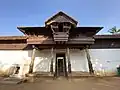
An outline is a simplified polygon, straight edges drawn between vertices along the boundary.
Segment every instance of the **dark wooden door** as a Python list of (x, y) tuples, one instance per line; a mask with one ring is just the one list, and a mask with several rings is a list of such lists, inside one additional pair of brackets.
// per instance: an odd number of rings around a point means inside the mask
[(55, 70), (55, 77), (63, 76), (67, 76), (66, 63), (65, 54), (63, 53), (60, 53), (56, 54), (56, 63), (55, 67), (56, 65)]
[(62, 59), (58, 59), (58, 72), (59, 76), (64, 76), (64, 65), (63, 61), (64, 63), (64, 58)]

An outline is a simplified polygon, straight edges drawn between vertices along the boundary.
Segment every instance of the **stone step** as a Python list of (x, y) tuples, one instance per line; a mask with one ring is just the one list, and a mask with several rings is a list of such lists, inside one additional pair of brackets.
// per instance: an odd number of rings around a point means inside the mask
[[(32, 77), (43, 78), (53, 78), (55, 76), (52, 74), (49, 73), (51, 72), (35, 72), (31, 74), (26, 74), (27, 77)], [(31, 76), (31, 75), (32, 75), (33, 76)]]
[(47, 78), (53, 78), (54, 76), (55, 75), (51, 75), (47, 74), (49, 75), (43, 74), (45, 75), (41, 74), (37, 74), (34, 76), (38, 77)]
[(88, 72), (73, 72), (67, 76), (70, 78), (85, 78), (90, 77), (94, 77), (94, 75), (92, 75)]
[[(78, 78), (87, 77), (85, 78), (89, 77), (93, 77), (95, 75), (92, 75), (88, 72), (73, 72), (70, 74), (68, 74), (68, 78)], [(54, 78), (54, 74), (50, 74), (50, 72), (37, 72), (33, 73), (34, 75), (34, 77), (43, 78)]]
[(36, 73), (32, 73), (36, 75), (34, 76), (52, 76), (54, 75), (49, 72), (34, 72)]
[(1, 80), (0, 81), (1, 84), (19, 84), (25, 81), (25, 79), (21, 79), (12, 77), (7, 77), (9, 78), (5, 78)]

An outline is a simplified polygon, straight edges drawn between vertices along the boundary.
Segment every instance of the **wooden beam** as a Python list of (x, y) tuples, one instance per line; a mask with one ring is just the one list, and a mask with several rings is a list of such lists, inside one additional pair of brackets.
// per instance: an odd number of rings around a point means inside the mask
[(54, 51), (52, 47), (51, 49), (51, 58), (52, 56), (51, 60), (50, 71), (52, 75), (53, 73), (53, 64), (54, 54), (53, 56)]
[(32, 53), (30, 66), (29, 69), (29, 73), (33, 73), (34, 62), (35, 58), (36, 49), (34, 45), (33, 44), (33, 49)]
[(88, 62), (89, 70), (90, 74), (94, 74), (94, 72), (92, 64), (91, 59), (88, 48), (90, 46), (87, 45), (85, 49), (86, 54)]
[(71, 73), (71, 66), (70, 57), (70, 53), (69, 48), (67, 48), (67, 52), (68, 62), (68, 72)]

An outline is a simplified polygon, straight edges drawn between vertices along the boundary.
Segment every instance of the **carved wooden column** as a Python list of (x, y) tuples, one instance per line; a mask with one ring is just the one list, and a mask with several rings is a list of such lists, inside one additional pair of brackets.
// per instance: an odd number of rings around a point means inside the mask
[(29, 73), (33, 73), (34, 62), (35, 58), (36, 47), (33, 45), (32, 44), (33, 49), (31, 58), (31, 62), (29, 68)]
[(51, 52), (51, 60), (50, 71), (52, 75), (53, 73), (53, 64), (54, 54), (53, 56), (54, 51), (52, 47)]
[(71, 66), (70, 57), (70, 53), (69, 48), (67, 48), (67, 52), (68, 62), (68, 72), (71, 73)]
[(89, 70), (90, 74), (94, 74), (93, 66), (92, 65), (91, 58), (89, 52), (88, 46), (89, 48), (88, 44), (85, 49), (86, 54), (88, 62)]

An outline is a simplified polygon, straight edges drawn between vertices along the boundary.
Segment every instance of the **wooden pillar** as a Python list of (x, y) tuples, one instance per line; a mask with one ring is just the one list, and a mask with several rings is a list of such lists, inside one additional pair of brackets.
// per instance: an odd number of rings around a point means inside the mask
[(55, 70), (54, 77), (57, 78), (58, 74), (58, 61), (56, 57), (55, 66)]
[(68, 72), (71, 73), (71, 66), (70, 57), (70, 53), (69, 48), (67, 48), (67, 52), (68, 62)]
[(53, 73), (53, 64), (54, 54), (53, 47), (51, 50), (51, 60), (50, 71), (52, 75)]
[(29, 69), (29, 73), (33, 73), (33, 69), (34, 65), (35, 55), (36, 49), (34, 45), (31, 47), (33, 47), (32, 56), (31, 57), (31, 61)]
[(89, 70), (90, 74), (94, 74), (93, 66), (92, 65), (91, 58), (89, 52), (88, 46), (89, 48), (88, 44), (85, 49), (86, 55), (87, 57)]

